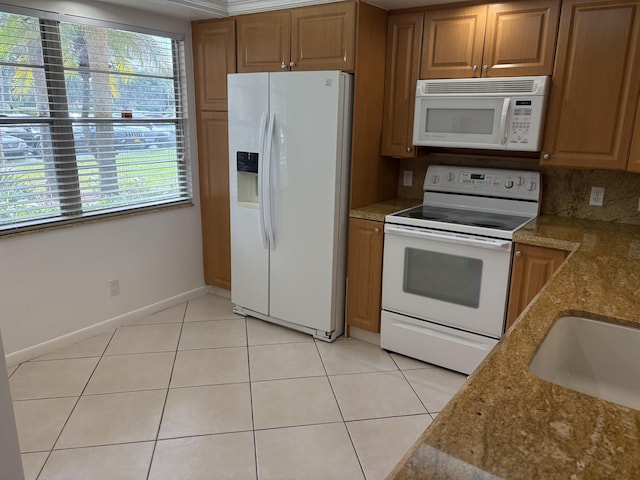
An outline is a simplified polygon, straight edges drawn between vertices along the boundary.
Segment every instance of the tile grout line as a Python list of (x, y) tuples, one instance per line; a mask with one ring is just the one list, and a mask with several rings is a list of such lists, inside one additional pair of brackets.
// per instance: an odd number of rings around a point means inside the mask
[(342, 419), (342, 424), (347, 434), (350, 441), (359, 466), (361, 471), (363, 480), (366, 480), (367, 478), (363, 465), (357, 450), (355, 444), (345, 420), (343, 412), (332, 384), (328, 373), (325, 364), (323, 357), (318, 346), (318, 340), (314, 339), (314, 344), (321, 361), (321, 363), (334, 398)]
[[(100, 443), (92, 445), (74, 446), (59, 448), (54, 451), (58, 452), (80, 450), (84, 450), (94, 448), (104, 447), (119, 446), (137, 444), (143, 444), (152, 442), (154, 440), (136, 440), (134, 441), (124, 441), (109, 443)], [(35, 451), (33, 452), (23, 452), (26, 453), (48, 453), (45, 451)]]
[[(410, 387), (418, 399), (425, 409), (427, 413), (431, 418), (432, 422), (435, 418), (432, 416), (430, 411), (426, 404), (418, 394), (413, 385), (410, 381), (406, 376), (403, 370), (395, 359), (392, 355), (389, 355), (398, 368), (401, 373), (403, 377)], [(419, 370), (417, 369), (406, 369), (409, 370)], [(424, 368), (429, 368), (428, 366)]]
[[(437, 365), (427, 364), (423, 367), (417, 368), (409, 368), (403, 369), (399, 366), (397, 361), (391, 355), (391, 357), (398, 367), (403, 376), (420, 401), (424, 407), (427, 412), (427, 414), (431, 417), (432, 421), (435, 420), (434, 414), (437, 415), (442, 410), (435, 411), (431, 411), (428, 407), (426, 403), (418, 393), (411, 382), (404, 373), (407, 371), (412, 371), (439, 368)], [(470, 378), (467, 374), (466, 379)]]
[(390, 356), (391, 358), (394, 363), (398, 369), (401, 373), (403, 377), (410, 387), (418, 399), (425, 409), (428, 415), (430, 415), (430, 413), (427, 407), (415, 390), (413, 386), (409, 380), (404, 373), (403, 369), (400, 366), (396, 360), (391, 354)]
[(176, 361), (185, 320), (189, 302), (187, 300), (182, 316), (182, 320), (180, 330), (176, 344), (173, 361), (166, 390), (165, 398), (163, 404), (157, 429), (155, 441), (154, 440), (147, 471), (146, 480), (149, 479), (154, 458), (164, 415), (169, 394)]
[[(426, 413), (433, 421), (433, 416), (437, 412), (431, 413), (426, 404), (417, 392), (413, 385), (409, 380), (406, 374), (416, 370), (421, 370), (432, 366), (430, 364), (420, 368), (407, 368), (406, 371), (401, 368), (398, 361), (391, 356), (392, 363), (395, 368), (387, 370), (382, 370), (360, 371), (349, 373), (337, 373), (333, 375), (328, 374), (326, 363), (331, 364), (332, 356), (325, 352), (329, 356), (325, 359), (322, 355), (321, 351), (326, 351), (322, 347), (318, 340), (312, 338), (317, 353), (320, 358), (323, 369), (323, 373), (318, 375), (257, 380), (253, 380), (251, 374), (251, 356), (249, 350), (249, 327), (250, 319), (246, 317), (236, 318), (236, 320), (244, 319), (246, 344), (234, 346), (207, 347), (188, 350), (189, 352), (200, 351), (214, 351), (217, 349), (227, 350), (235, 348), (244, 348), (247, 356), (244, 362), (247, 368), (250, 398), (250, 406), (252, 423), (251, 430), (254, 442), (253, 447), (254, 459), (255, 465), (254, 472), (256, 480), (259, 480), (259, 469), (257, 453), (257, 433), (264, 431), (287, 429), (293, 427), (310, 427), (322, 425), (334, 425), (333, 429), (338, 429), (337, 424), (342, 424), (346, 430), (361, 471), (362, 479), (364, 480), (368, 478), (364, 468), (364, 460), (366, 460), (368, 450), (363, 448), (361, 457), (355, 445), (355, 440), (358, 436), (355, 431), (353, 437), (348, 425), (376, 419), (387, 419), (418, 416), (424, 415), (424, 413), (414, 413), (399, 415), (392, 414), (381, 417), (363, 418), (346, 421), (345, 417), (340, 404), (338, 400), (336, 391), (332, 383), (332, 378), (337, 377), (351, 375), (362, 375), (374, 373), (382, 374), (397, 371), (401, 372), (402, 376), (409, 385), (411, 389), (418, 398)], [(307, 378), (322, 378), (326, 378), (329, 383), (333, 397), (340, 415), (335, 421), (327, 421), (315, 423), (305, 423), (297, 425), (287, 425), (256, 429), (255, 408), (253, 396), (253, 389), (254, 383), (267, 383)], [(174, 331), (174, 336), (177, 332), (177, 343), (173, 353), (173, 362), (170, 370), (168, 386), (164, 388), (165, 392), (165, 396), (155, 437), (155, 439), (132, 441), (125, 441), (95, 445), (88, 445), (75, 447), (59, 448), (55, 449), (78, 405), (80, 400), (93, 396), (144, 391), (156, 391), (158, 395), (164, 387), (154, 388), (150, 388), (143, 390), (125, 390), (122, 392), (106, 392), (91, 394), (86, 393), (98, 367), (105, 361), (113, 355), (106, 354), (109, 347), (113, 342), (117, 329), (112, 332), (110, 337), (98, 358), (97, 362), (89, 376), (87, 381), (75, 402), (50, 450), (37, 452), (23, 452), (26, 453), (37, 453), (44, 454), (45, 459), (37, 474), (36, 478), (42, 477), (44, 471), (48, 461), (52, 461), (51, 457), (54, 451), (58, 451), (88, 449), (98, 447), (105, 447), (114, 445), (146, 444), (152, 442), (154, 443), (145, 448), (151, 448), (150, 453), (150, 458), (146, 474), (146, 479), (149, 480), (151, 476), (152, 467), (157, 449), (157, 445), (160, 440), (159, 435), (168, 402), (168, 396), (173, 388), (170, 386), (174, 375), (178, 375), (175, 371), (175, 364), (177, 360), (177, 354), (181, 352), (180, 343), (182, 336), (186, 334), (184, 326), (193, 323), (211, 322), (215, 320), (204, 320), (193, 322), (187, 322), (187, 314), (190, 301), (185, 303), (181, 322), (170, 322), (175, 325), (180, 324), (180, 329)], [(204, 385), (185, 385), (181, 387), (175, 387), (175, 389), (188, 388), (206, 386), (229, 385), (238, 385), (246, 382), (237, 381), (239, 382), (215, 383), (208, 383)], [(186, 438), (217, 436), (218, 434), (204, 434), (188, 434), (168, 437), (161, 440), (170, 440)], [(158, 354), (162, 353), (166, 354), (165, 360), (168, 363), (170, 351), (162, 352), (140, 352), (117, 354), (118, 356), (137, 355)], [(282, 341), (270, 343), (260, 343), (255, 347), (304, 343), (309, 342), (295, 341)], [(220, 432), (220, 434), (226, 434), (246, 432), (245, 435), (249, 433), (249, 429), (232, 432)], [(252, 335), (259, 335), (254, 341), (261, 342), (257, 338), (262, 338), (262, 332), (253, 332)], [(12, 373), (12, 376), (18, 370), (21, 364), (19, 364)], [(47, 397), (44, 399), (51, 398), (74, 398), (72, 397)], [(155, 324), (142, 324), (137, 326), (152, 326)], [(73, 357), (76, 358), (96, 358), (94, 357)], [(50, 359), (51, 361), (64, 359)], [(388, 357), (390, 352), (385, 352)], [(237, 357), (241, 358), (239, 352)], [(121, 327), (126, 327), (130, 325), (125, 325)], [(308, 416), (305, 420), (309, 420)]]
[(53, 444), (47, 455), (47, 457), (41, 467), (36, 476), (36, 480), (40, 477), (55, 448), (55, 447), (75, 410), (87, 387), (99, 365), (109, 345), (113, 339), (117, 330), (117, 327), (112, 333), (101, 354), (86, 382), (82, 390), (78, 396), (75, 402)]
[(247, 356), (247, 367), (249, 384), (250, 402), (251, 412), (252, 428), (253, 446), (255, 469), (255, 476), (256, 480), (259, 480), (258, 466), (257, 449), (257, 441), (256, 436), (255, 421), (253, 399), (253, 383), (251, 379), (251, 367), (250, 356), (248, 326), (247, 316), (244, 316), (245, 324), (245, 329)]
[(426, 404), (422, 399), (420, 395), (418, 394), (413, 385), (407, 377), (402, 369), (400, 369), (400, 371), (403, 377), (410, 387), (418, 399), (425, 409), (427, 413), (432, 419), (433, 422), (433, 418), (429, 409)]

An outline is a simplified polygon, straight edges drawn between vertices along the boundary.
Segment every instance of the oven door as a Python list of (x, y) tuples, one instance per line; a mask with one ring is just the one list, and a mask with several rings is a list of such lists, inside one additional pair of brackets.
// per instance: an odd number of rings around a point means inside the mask
[(495, 239), (414, 227), (385, 224), (382, 306), (385, 310), (500, 339), (503, 330), (510, 273), (512, 241)]

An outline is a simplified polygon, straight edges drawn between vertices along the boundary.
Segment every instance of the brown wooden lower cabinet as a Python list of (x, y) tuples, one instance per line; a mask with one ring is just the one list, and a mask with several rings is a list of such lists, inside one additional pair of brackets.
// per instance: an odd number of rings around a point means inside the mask
[(516, 243), (512, 271), (506, 327), (508, 329), (528, 304), (536, 295), (565, 259), (568, 253), (561, 250)]
[(202, 219), (203, 257), (205, 282), (209, 285), (227, 289), (231, 288), (229, 185), (228, 123), (227, 112), (201, 112), (198, 121), (198, 135), (200, 190), (200, 195)]
[(346, 306), (347, 328), (354, 326), (377, 334), (380, 330), (381, 291), (382, 284), (383, 222), (351, 218), (349, 221), (348, 238), (347, 285), (347, 297)]

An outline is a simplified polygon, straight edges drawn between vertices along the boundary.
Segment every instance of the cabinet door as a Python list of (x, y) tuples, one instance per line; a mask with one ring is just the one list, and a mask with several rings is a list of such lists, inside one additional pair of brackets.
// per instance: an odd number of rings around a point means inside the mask
[(456, 78), (479, 77), (481, 73), (481, 67), (487, 10), (485, 5), (471, 7), (426, 11), (424, 21), (424, 30), (420, 78)]
[(382, 133), (385, 73), (386, 32), (388, 15), (386, 11), (364, 2), (358, 2), (358, 11), (356, 70), (354, 77), (351, 167), (350, 184), (350, 208), (357, 208), (384, 200), (396, 197), (398, 189), (398, 175), (399, 161), (380, 155), (380, 149)]
[(521, 244), (516, 244), (512, 272), (506, 328), (507, 330), (524, 309), (551, 277), (567, 256), (567, 252), (560, 250)]
[(536, 0), (496, 4), (489, 4), (482, 65), (483, 76), (494, 77), (540, 75), (552, 75), (560, 8), (558, 0)]
[(227, 73), (236, 73), (235, 23), (234, 19), (226, 19), (217, 21), (193, 22), (192, 27), (194, 66), (194, 72), (196, 91), (196, 100), (198, 107), (203, 110), (227, 111)]
[(376, 333), (380, 331), (381, 294), (382, 282), (383, 228), (384, 223), (352, 218), (349, 220), (348, 239), (347, 275), (347, 302), (346, 309), (347, 325), (356, 327)]
[(293, 9), (291, 13), (291, 58), (293, 63), (292, 68), (296, 70), (334, 70), (353, 71), (355, 67), (355, 36), (356, 4), (352, 1)]
[(226, 112), (201, 112), (198, 124), (198, 143), (201, 211), (202, 221), (203, 251), (205, 283), (227, 289), (231, 289), (230, 231), (229, 205), (229, 165), (228, 142), (228, 121)]
[(385, 82), (385, 95), (381, 154), (396, 157), (411, 157), (415, 156), (412, 139), (416, 84), (419, 72), (423, 17), (422, 12), (393, 15), (389, 16), (387, 32), (387, 48)]
[(541, 165), (546, 165), (609, 169), (626, 169), (628, 159), (640, 83), (640, 3), (636, 1), (603, 2), (598, 0), (565, 0), (562, 7), (555, 66), (551, 88)]
[(239, 16), (236, 20), (238, 33), (237, 40), (237, 64), (239, 73), (250, 72), (263, 72), (288, 70), (290, 61), (290, 10)]
[(637, 112), (636, 113), (635, 125), (628, 164), (628, 170), (633, 172), (640, 173), (640, 99), (639, 99)]

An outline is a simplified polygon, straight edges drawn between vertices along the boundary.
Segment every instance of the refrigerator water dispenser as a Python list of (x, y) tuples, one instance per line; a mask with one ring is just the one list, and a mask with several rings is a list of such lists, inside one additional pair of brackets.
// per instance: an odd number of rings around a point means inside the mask
[(238, 204), (258, 208), (258, 153), (254, 152), (244, 152), (238, 151), (236, 157), (238, 181)]

